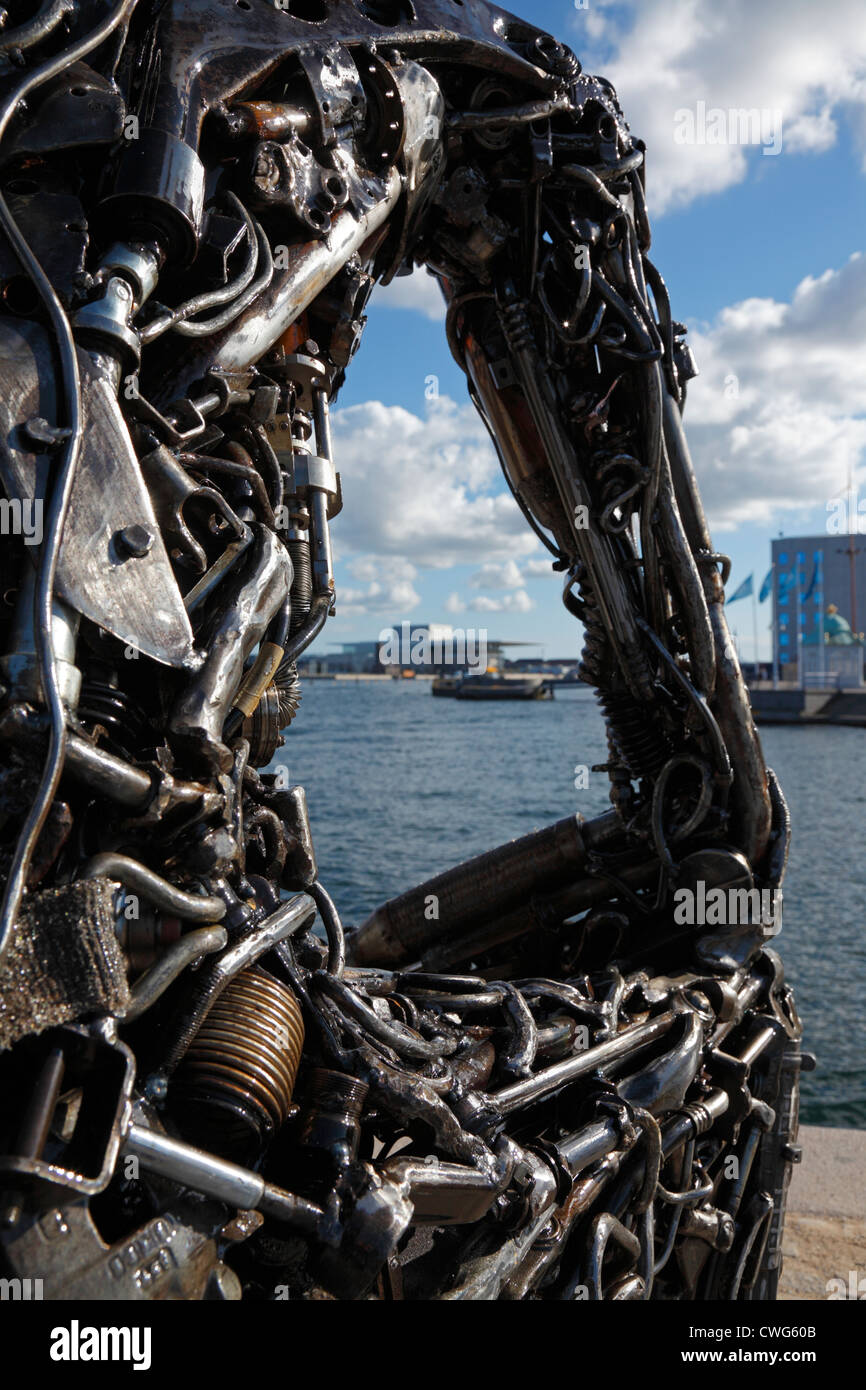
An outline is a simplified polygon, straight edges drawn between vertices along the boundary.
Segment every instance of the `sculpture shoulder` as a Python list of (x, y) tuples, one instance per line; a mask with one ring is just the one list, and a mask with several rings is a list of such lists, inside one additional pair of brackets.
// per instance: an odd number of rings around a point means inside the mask
[(395, 48), (416, 61), (495, 70), (548, 93), (579, 76), (582, 67), (573, 52), (549, 33), (485, 0), (169, 0), (159, 9), (151, 30), (165, 62), (194, 85), (210, 86), (209, 78), (225, 87), (235, 72), (242, 82), (250, 68), (268, 57), (273, 64), (296, 54), (322, 52), (335, 44), (385, 53)]

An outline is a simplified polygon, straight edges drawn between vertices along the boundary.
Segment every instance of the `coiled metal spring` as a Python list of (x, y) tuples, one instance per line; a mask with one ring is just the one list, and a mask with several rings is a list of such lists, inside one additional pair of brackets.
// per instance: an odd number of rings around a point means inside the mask
[(220, 1152), (235, 1153), (259, 1146), (281, 1127), (289, 1111), (304, 1040), (302, 1010), (291, 990), (258, 967), (251, 967), (234, 978), (214, 1003), (182, 1062), (172, 1087), (172, 1104), (183, 1127), (194, 1129), (197, 1138)]
[(612, 750), (624, 763), (632, 776), (656, 776), (669, 756), (670, 750), (646, 707), (639, 704), (629, 692), (609, 689), (610, 644), (593, 589), (583, 569), (578, 575), (584, 612), (584, 645), (581, 656), (580, 679), (594, 686), (607, 722)]
[(589, 685), (600, 686), (605, 683), (605, 672), (610, 660), (610, 643), (593, 588), (588, 583), (585, 571), (581, 568), (578, 578), (584, 611), (584, 643), (578, 677)]
[(649, 716), (647, 709), (639, 704), (629, 693), (600, 690), (597, 694), (613, 737), (616, 750), (634, 776), (644, 776), (655, 777), (669, 757), (670, 750)]

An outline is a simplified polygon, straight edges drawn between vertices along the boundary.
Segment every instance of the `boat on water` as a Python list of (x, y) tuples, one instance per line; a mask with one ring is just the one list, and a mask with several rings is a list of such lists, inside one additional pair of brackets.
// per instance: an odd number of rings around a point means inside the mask
[(465, 678), (463, 675), (442, 675), (432, 678), (431, 693), (437, 697), (455, 697), (459, 686)]
[(459, 682), (454, 693), (456, 700), (528, 700), (549, 699), (553, 697), (553, 690), (549, 683), (541, 676), (511, 676), (500, 673), (489, 673), (482, 675), (468, 677)]

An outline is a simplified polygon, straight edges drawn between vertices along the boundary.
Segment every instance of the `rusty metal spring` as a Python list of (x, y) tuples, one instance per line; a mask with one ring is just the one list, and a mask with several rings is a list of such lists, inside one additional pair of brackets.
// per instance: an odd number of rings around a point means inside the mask
[(605, 673), (610, 661), (610, 646), (606, 628), (604, 624), (596, 598), (594, 590), (589, 583), (584, 568), (580, 567), (577, 577), (580, 588), (581, 599), (584, 607), (584, 644), (581, 654), (579, 677), (582, 681), (595, 686), (602, 686), (605, 682)]
[(581, 569), (577, 574), (584, 611), (584, 645), (581, 656), (580, 679), (594, 686), (607, 723), (612, 752), (622, 760), (631, 774), (638, 777), (655, 777), (671, 753), (666, 742), (659, 732), (647, 708), (641, 705), (626, 691), (614, 691), (609, 686), (610, 646), (593, 587), (588, 581), (585, 570)]
[(646, 708), (642, 706), (627, 692), (616, 692), (609, 690), (599, 690), (597, 694), (611, 733), (615, 748), (633, 776), (655, 777), (671, 754), (665, 739), (661, 736)]
[(283, 1125), (289, 1110), (305, 1038), (301, 1008), (290, 989), (258, 967), (250, 967), (232, 980), (211, 1008), (179, 1068), (172, 1089), (172, 1100), (180, 1122), (195, 1129), (197, 1137), (220, 1151), (235, 1152), (267, 1140)]

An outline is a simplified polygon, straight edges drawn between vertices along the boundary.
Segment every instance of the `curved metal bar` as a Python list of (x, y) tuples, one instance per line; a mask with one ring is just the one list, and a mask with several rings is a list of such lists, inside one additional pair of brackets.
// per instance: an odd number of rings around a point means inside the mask
[(697, 769), (701, 777), (701, 788), (697, 805), (685, 823), (674, 832), (671, 838), (674, 843), (684, 840), (696, 830), (706, 816), (712, 801), (712, 788), (710, 771), (702, 761), (691, 755), (680, 755), (668, 760), (659, 774), (653, 790), (651, 820), (653, 839), (658, 856), (670, 871), (675, 871), (676, 865), (669, 848), (664, 825), (664, 798), (671, 776), (680, 767), (689, 766)]
[[(142, 345), (148, 344), (168, 330), (176, 327), (179, 323), (208, 308), (223, 304), (240, 296), (241, 292), (246, 289), (256, 272), (260, 255), (259, 241), (253, 220), (235, 194), (227, 190), (225, 196), (244, 220), (250, 244), (250, 249), (246, 264), (235, 280), (229, 284), (196, 296), (153, 320), (138, 331)], [(238, 305), (238, 312), (244, 306)]]
[(648, 624), (638, 616), (636, 620), (639, 628), (643, 631), (665, 663), (680, 687), (694, 705), (706, 727), (718, 767), (718, 775), (722, 786), (730, 786), (733, 780), (733, 771), (727, 749), (719, 726), (706, 701), (695, 688), (683, 671), (681, 671), (674, 658)]
[(435, 1041), (427, 1041), (396, 1020), (389, 1022), (381, 1017), (372, 1009), (351, 989), (332, 974), (322, 971), (312, 977), (311, 983), (329, 996), (335, 1004), (375, 1039), (384, 1043), (399, 1055), (425, 1061), (437, 1061), (456, 1050), (457, 1044), (453, 1039), (441, 1038)]
[(502, 993), (503, 1004), (510, 1022), (512, 1037), (509, 1043), (499, 1054), (499, 1062), (502, 1072), (515, 1077), (529, 1077), (538, 1047), (538, 1033), (536, 1025), (528, 1006), (521, 993), (511, 983), (497, 983)]
[(206, 337), (228, 326), (267, 289), (273, 278), (274, 264), (269, 241), (261, 226), (253, 220), (254, 232), (258, 247), (257, 263), (265, 265), (262, 273), (246, 288), (220, 313), (204, 321), (192, 321), (187, 318), (174, 321), (170, 326), (173, 331), (186, 337)]
[(613, 1239), (629, 1256), (632, 1260), (637, 1260), (641, 1252), (641, 1243), (637, 1236), (626, 1228), (615, 1216), (607, 1211), (597, 1216), (592, 1223), (591, 1249), (588, 1264), (588, 1277), (587, 1281), (593, 1300), (603, 1301), (602, 1269), (608, 1244)]
[(137, 1019), (147, 1011), (189, 964), (204, 955), (218, 952), (227, 944), (228, 938), (225, 928), (218, 926), (208, 926), (193, 931), (187, 934), (166, 951), (159, 961), (143, 974), (136, 982), (131, 991), (131, 1001), (123, 1016), (123, 1022), (128, 1023)]
[(197, 895), (178, 888), (146, 866), (128, 856), (112, 852), (104, 852), (94, 856), (83, 866), (81, 878), (103, 877), (116, 880), (162, 910), (182, 919), (210, 924), (223, 918), (227, 907), (220, 897)]
[(345, 968), (346, 952), (344, 929), (337, 908), (331, 897), (317, 880), (307, 889), (315, 902), (326, 931), (329, 949), (328, 964), (327, 968), (330, 975), (338, 980), (342, 979)]
[(34, 46), (52, 33), (67, 15), (73, 14), (77, 7), (75, 0), (47, 0), (47, 2), (32, 19), (3, 34), (0, 40), (0, 54), (9, 55), (15, 48), (24, 51)]

